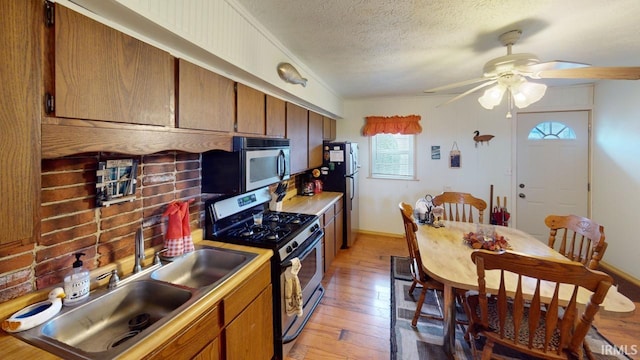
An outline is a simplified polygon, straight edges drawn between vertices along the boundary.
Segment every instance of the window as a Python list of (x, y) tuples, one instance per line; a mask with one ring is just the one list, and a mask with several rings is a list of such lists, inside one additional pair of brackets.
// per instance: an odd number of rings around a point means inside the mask
[(385, 134), (379, 134), (370, 137), (371, 165), (371, 177), (375, 178), (394, 179), (415, 179), (415, 135)]
[(558, 122), (549, 121), (547, 122), (539, 123), (531, 130), (528, 136), (528, 140), (575, 140), (576, 136), (574, 130), (566, 125)]

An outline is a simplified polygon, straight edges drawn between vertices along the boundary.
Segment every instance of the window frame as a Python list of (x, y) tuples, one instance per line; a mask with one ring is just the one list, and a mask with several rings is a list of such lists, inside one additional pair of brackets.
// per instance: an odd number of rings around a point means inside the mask
[[(537, 124), (531, 128), (527, 137), (527, 140), (539, 141), (548, 140), (576, 140), (576, 135), (575, 131), (571, 126), (567, 125), (560, 121), (548, 120), (549, 121), (544, 121)], [(554, 131), (554, 126), (556, 127), (561, 126), (562, 128), (558, 131)]]
[[(381, 133), (369, 137), (369, 177), (374, 179), (393, 180), (417, 180), (417, 138), (416, 134), (391, 134)], [(377, 167), (376, 162), (378, 158), (378, 143), (379, 139), (378, 136), (407, 137), (411, 142), (409, 149), (398, 151), (400, 154), (397, 155), (407, 154), (409, 156), (408, 163), (408, 174), (404, 175), (397, 173), (384, 174), (376, 171)]]

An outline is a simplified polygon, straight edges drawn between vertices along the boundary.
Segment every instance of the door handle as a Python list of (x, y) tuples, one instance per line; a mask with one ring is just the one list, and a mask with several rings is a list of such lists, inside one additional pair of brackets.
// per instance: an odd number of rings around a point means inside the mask
[(519, 197), (524, 199), (525, 197), (526, 199), (526, 195), (523, 193), (519, 193), (518, 195)]

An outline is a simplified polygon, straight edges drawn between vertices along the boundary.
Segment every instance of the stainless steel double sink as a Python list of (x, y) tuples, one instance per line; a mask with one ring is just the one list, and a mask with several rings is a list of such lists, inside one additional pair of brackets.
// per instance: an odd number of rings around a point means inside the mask
[(88, 301), (75, 307), (64, 307), (58, 315), (41, 325), (32, 329), (13, 334), (25, 341), (67, 359), (111, 359), (122, 353), (153, 333), (157, 329), (211, 291), (215, 290), (218, 286), (252, 260), (258, 254), (214, 247), (200, 246), (195, 250), (163, 265), (135, 275), (135, 280), (124, 279), (122, 284), (111, 290), (99, 289), (92, 292)]

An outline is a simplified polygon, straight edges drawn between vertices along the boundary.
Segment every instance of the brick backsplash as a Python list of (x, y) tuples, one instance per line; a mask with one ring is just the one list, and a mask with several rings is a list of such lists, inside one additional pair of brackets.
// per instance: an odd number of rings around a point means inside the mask
[[(203, 202), (201, 198), (200, 155), (180, 152), (164, 152), (145, 156), (131, 156), (108, 153), (90, 153), (54, 159), (43, 159), (41, 169), (42, 186), (41, 193), (41, 215), (40, 234), (35, 244), (7, 246), (0, 248), (0, 303), (36, 290), (62, 282), (63, 276), (69, 271), (74, 260), (73, 254), (80, 251), (86, 254), (83, 258), (85, 267), (92, 269), (103, 266), (134, 253), (134, 234), (142, 224), (146, 247), (163, 244), (162, 213), (168, 204), (175, 200), (195, 200), (190, 207), (191, 229), (200, 228), (203, 217)], [(135, 200), (106, 207), (96, 207), (96, 170), (99, 161), (120, 158), (134, 158), (139, 160), (136, 195)]]

